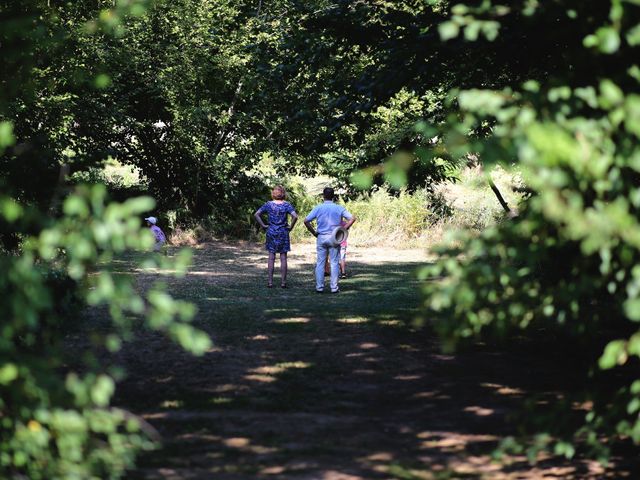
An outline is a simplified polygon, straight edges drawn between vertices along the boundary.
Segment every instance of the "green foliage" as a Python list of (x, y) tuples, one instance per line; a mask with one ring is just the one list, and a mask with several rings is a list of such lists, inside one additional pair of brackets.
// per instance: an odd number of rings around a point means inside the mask
[[(477, 151), (485, 164), (517, 162), (527, 188), (533, 192), (515, 220), (502, 222), (477, 236), (462, 234), (455, 248), (444, 248), (441, 261), (422, 270), (423, 278), (445, 277), (442, 281), (425, 283), (424, 290), (428, 320), (435, 325), (449, 348), (478, 337), (513, 342), (522, 335), (545, 344), (546, 351), (558, 351), (576, 363), (574, 383), (578, 385), (568, 401), (557, 404), (557, 415), (538, 415), (533, 429), (550, 433), (540, 445), (542, 449), (552, 445), (556, 453), (571, 457), (577, 451), (571, 442), (584, 441), (598, 457), (607, 452), (598, 435), (640, 443), (638, 362), (640, 358), (638, 320), (640, 316), (640, 222), (639, 114), (637, 51), (634, 34), (640, 16), (636, 2), (613, 1), (605, 8), (585, 16), (581, 9), (537, 4), (522, 9), (483, 2), (488, 9), (474, 14), (494, 16), (502, 9), (502, 26), (507, 29), (518, 18), (536, 24), (551, 15), (567, 14), (575, 23), (565, 34), (572, 58), (566, 67), (549, 72), (550, 78), (532, 78), (518, 87), (490, 90), (486, 88), (454, 92), (460, 109), (443, 125), (435, 127), (443, 141), (439, 147), (454, 156)], [(567, 420), (574, 416), (576, 402), (591, 405), (580, 426)], [(457, 16), (474, 11), (462, 6), (453, 12), (452, 25), (461, 22)], [(609, 69), (582, 69), (590, 61), (594, 65), (604, 61)], [(456, 37), (449, 26), (440, 32), (447, 39)], [(467, 30), (476, 24), (473, 18), (465, 20)]]
[[(112, 82), (107, 75), (90, 69), (100, 69), (99, 55), (87, 60), (81, 44), (87, 30), (110, 39), (124, 36), (127, 19), (144, 14), (144, 1), (99, 2), (94, 6), (28, 1), (3, 5), (0, 45), (4, 64), (0, 93), (0, 271), (0, 308), (4, 314), (0, 340), (0, 477), (5, 478), (58, 479), (121, 478), (139, 450), (153, 447), (151, 432), (141, 419), (109, 405), (121, 371), (100, 365), (95, 352), (117, 351), (139, 324), (164, 333), (191, 352), (201, 354), (209, 348), (210, 339), (189, 323), (194, 314), (194, 306), (169, 296), (160, 282), (149, 285), (142, 296), (130, 278), (111, 270), (115, 257), (128, 250), (149, 250), (153, 243), (149, 230), (141, 228), (141, 216), (156, 205), (150, 197), (133, 198), (121, 203), (108, 203), (105, 185), (71, 187), (67, 182), (68, 173), (97, 165), (103, 154), (96, 142), (101, 127), (92, 122), (97, 100)], [(189, 257), (182, 253), (172, 260), (151, 255), (142, 267), (184, 272)], [(110, 322), (97, 328), (80, 324), (80, 312), (87, 307), (109, 310)]]
[[(0, 436), (0, 471), (6, 476), (22, 474), (34, 479), (75, 478), (119, 478), (125, 469), (131, 466), (137, 450), (152, 446), (139, 420), (129, 413), (109, 407), (118, 372), (102, 369), (95, 359), (85, 364), (80, 373), (69, 370), (69, 365), (76, 365), (79, 358), (90, 359), (93, 351), (105, 348), (113, 352), (132, 335), (132, 328), (142, 316), (147, 327), (165, 333), (191, 352), (201, 354), (209, 348), (209, 338), (188, 324), (195, 311), (190, 304), (174, 300), (156, 283), (141, 297), (130, 278), (109, 270), (113, 256), (130, 249), (150, 249), (154, 241), (147, 229), (141, 230), (140, 216), (154, 205), (150, 198), (136, 198), (121, 204), (115, 203), (105, 204), (105, 187), (95, 186), (91, 188), (80, 187), (63, 201), (64, 216), (50, 223), (35, 235), (24, 235), (21, 255), (1, 255), (0, 262), (4, 274), (0, 283), (0, 306), (5, 314), (0, 346), (0, 409), (3, 427)], [(113, 323), (92, 333), (90, 346), (70, 345), (65, 337), (77, 327), (73, 320), (78, 308), (86, 304), (94, 307), (107, 306)], [(180, 256), (174, 262), (154, 256), (147, 259), (146, 267), (174, 268), (178, 274), (185, 269), (187, 259)], [(2, 197), (0, 201), (3, 222), (14, 223), (19, 220), (6, 205), (15, 205), (10, 198)]]
[[(440, 2), (430, 6), (411, 1), (362, 4), (341, 1), (334, 5), (322, 0), (301, 3), (283, 0), (273, 2), (193, 0), (142, 2), (100, 2), (91, 5), (32, 1), (11, 9), (16, 21), (7, 23), (6, 36), (20, 38), (20, 25), (32, 23), (38, 26), (24, 39), (29, 48), (8, 49), (18, 77), (5, 79), (11, 94), (2, 97), (3, 117), (12, 120), (0, 129), (0, 145), (11, 146), (0, 158), (5, 185), (21, 198), (44, 205), (54, 197), (61, 166), (77, 177), (90, 175), (106, 157), (137, 167), (148, 182), (145, 191), (157, 198), (159, 210), (176, 212), (176, 222), (188, 227), (199, 221), (224, 226), (228, 234), (238, 230), (224, 212), (240, 209), (243, 219), (264, 189), (249, 172), (265, 154), (277, 158), (278, 175), (329, 173), (347, 187), (354, 167), (371, 166), (376, 172), (375, 184), (401, 185), (406, 177), (401, 169), (382, 170), (381, 163), (387, 156), (428, 144), (430, 140), (412, 127), (419, 118), (442, 118), (444, 96), (450, 80), (443, 67), (426, 75), (422, 63), (420, 22), (443, 17)], [(406, 178), (410, 189), (424, 187), (447, 178), (446, 165), (421, 161), (418, 156), (411, 156), (412, 169)], [(139, 189), (110, 185), (117, 200), (141, 193)], [(389, 45), (379, 44), (380, 36), (390, 38)], [(405, 55), (392, 63), (392, 55)]]

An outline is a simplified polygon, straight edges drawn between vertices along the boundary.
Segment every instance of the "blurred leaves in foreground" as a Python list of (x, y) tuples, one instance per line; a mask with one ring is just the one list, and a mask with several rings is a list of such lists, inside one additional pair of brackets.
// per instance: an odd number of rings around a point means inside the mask
[[(458, 107), (444, 124), (426, 126), (440, 138), (432, 156), (443, 150), (453, 157), (477, 153), (485, 165), (500, 164), (518, 168), (530, 193), (515, 219), (504, 220), (478, 236), (461, 233), (453, 247), (441, 248), (441, 260), (423, 269), (426, 320), (434, 325), (449, 349), (477, 338), (521, 345), (525, 338), (545, 349), (540, 353), (570, 360), (574, 374), (563, 399), (548, 407), (535, 407), (521, 427), (523, 432), (539, 432), (529, 452), (534, 459), (536, 449), (551, 448), (556, 453), (570, 458), (582, 449), (604, 461), (615, 440), (640, 444), (640, 328), (640, 107), (637, 38), (640, 21), (638, 2), (612, 1), (601, 16), (582, 17), (572, 8), (531, 2), (529, 7), (501, 6), (485, 1), (486, 10), (476, 12), (480, 19), (491, 17), (508, 24), (510, 16), (530, 23), (546, 18), (554, 9), (575, 19), (575, 29), (567, 31), (575, 50), (565, 52), (577, 61), (608, 64), (606, 74), (596, 67), (577, 78), (571, 59), (565, 68), (502, 90), (474, 89), (450, 94)], [(444, 41), (456, 38), (464, 27), (466, 40), (474, 40), (486, 24), (473, 24), (473, 9), (460, 6), (453, 10), (451, 21), (439, 29)], [(584, 37), (585, 18), (599, 18), (603, 25)], [(506, 449), (522, 448), (512, 439), (503, 444)]]
[[(79, 188), (65, 199), (63, 206), (64, 215), (51, 222), (36, 235), (24, 235), (20, 255), (7, 252), (0, 256), (0, 307), (5, 314), (0, 341), (0, 408), (2, 427), (0, 435), (0, 471), (9, 477), (22, 474), (31, 479), (76, 478), (119, 478), (125, 469), (132, 466), (136, 451), (153, 446), (142, 421), (129, 413), (109, 406), (120, 371), (101, 367), (93, 352), (117, 351), (139, 325), (165, 333), (194, 354), (203, 354), (210, 346), (210, 338), (189, 323), (195, 312), (192, 304), (172, 299), (158, 281), (141, 296), (130, 277), (110, 270), (114, 256), (130, 250), (149, 250), (154, 242), (149, 231), (141, 228), (140, 216), (154, 206), (151, 198), (138, 198), (122, 203), (105, 203), (105, 187)], [(79, 327), (83, 305), (108, 309), (110, 322), (90, 329), (90, 344), (70, 342), (69, 335), (78, 330), (87, 333), (87, 326)], [(173, 259), (151, 254), (144, 263), (146, 268), (172, 269), (177, 275), (184, 271), (189, 259), (182, 254)], [(6, 227), (19, 221), (21, 207), (8, 197), (0, 197), (0, 220)], [(81, 371), (73, 371), (81, 365)]]
[[(70, 170), (95, 165), (105, 158), (100, 151), (81, 144), (93, 136), (83, 129), (91, 122), (80, 119), (82, 107), (73, 111), (68, 107), (93, 95), (94, 88), (107, 88), (111, 80), (107, 75), (96, 75), (79, 59), (77, 46), (83, 19), (90, 19), (96, 8), (103, 8), (89, 30), (107, 39), (122, 35), (127, 15), (141, 15), (147, 2), (121, 0), (100, 3), (90, 8), (82, 3), (60, 5), (56, 2), (5, 2), (0, 8), (0, 48), (4, 63), (0, 79), (0, 287), (0, 309), (3, 314), (0, 337), (0, 477), (37, 479), (118, 479), (132, 466), (137, 451), (153, 447), (154, 430), (129, 412), (109, 406), (122, 370), (101, 364), (108, 352), (115, 352), (142, 326), (165, 334), (194, 354), (202, 354), (211, 346), (208, 336), (190, 325), (195, 312), (193, 305), (172, 298), (160, 281), (144, 286), (144, 295), (129, 276), (112, 270), (117, 256), (129, 251), (151, 250), (152, 234), (141, 226), (141, 217), (156, 205), (149, 196), (110, 204), (104, 185), (71, 187), (66, 180)], [(188, 252), (169, 258), (150, 254), (142, 266), (183, 274), (190, 260)], [(65, 9), (74, 11), (76, 23), (62, 25), (59, 14)], [(104, 321), (89, 325), (84, 322), (89, 312), (104, 312)], [(74, 156), (83, 160), (73, 165)]]

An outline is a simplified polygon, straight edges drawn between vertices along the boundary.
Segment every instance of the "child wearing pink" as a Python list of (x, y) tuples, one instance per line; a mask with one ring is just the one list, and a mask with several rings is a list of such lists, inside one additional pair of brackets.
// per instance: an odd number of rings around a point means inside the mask
[[(340, 269), (340, 278), (347, 278), (346, 271), (346, 264), (347, 242), (346, 238), (340, 245), (339, 263)], [(329, 276), (330, 272), (329, 260), (328, 256), (325, 265), (325, 276)], [(347, 224), (343, 219), (339, 226), (343, 227)]]
[[(339, 262), (340, 268), (340, 278), (347, 278), (346, 271), (346, 264), (347, 242), (347, 238), (340, 244), (340, 258)], [(340, 224), (343, 228), (347, 223), (343, 220)]]

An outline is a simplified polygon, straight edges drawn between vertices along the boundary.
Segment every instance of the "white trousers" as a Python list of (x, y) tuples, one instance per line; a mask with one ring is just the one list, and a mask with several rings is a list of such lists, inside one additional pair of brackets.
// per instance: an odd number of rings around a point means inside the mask
[(317, 238), (317, 260), (315, 272), (316, 280), (316, 290), (321, 291), (324, 289), (325, 264), (328, 255), (330, 264), (330, 287), (332, 292), (338, 291), (339, 268), (340, 246), (333, 246), (331, 242), (331, 235), (319, 235)]

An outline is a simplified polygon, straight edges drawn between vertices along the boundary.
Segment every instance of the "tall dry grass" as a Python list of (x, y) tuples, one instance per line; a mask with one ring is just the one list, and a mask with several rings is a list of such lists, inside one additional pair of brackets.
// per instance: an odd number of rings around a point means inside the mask
[(357, 217), (357, 221), (350, 233), (350, 242), (363, 246), (378, 245), (401, 245), (425, 235), (430, 227), (438, 220), (429, 208), (429, 199), (426, 191), (420, 190), (412, 194), (402, 192), (397, 197), (382, 188), (366, 196), (349, 202), (345, 205), (350, 212)]
[[(412, 193), (402, 192), (397, 196), (384, 187), (379, 188), (354, 200), (342, 202), (349, 211), (358, 218), (350, 232), (349, 241), (352, 245), (369, 246), (398, 246), (404, 248), (428, 247), (442, 242), (449, 232), (462, 229), (480, 232), (504, 216), (504, 212), (490, 188), (486, 177), (476, 169), (468, 168), (459, 173), (459, 182), (439, 185), (433, 193), (422, 188)], [(289, 199), (296, 209), (300, 217), (299, 224), (290, 235), (292, 243), (303, 243), (316, 241), (302, 224), (304, 217), (322, 200), (319, 196), (306, 193), (302, 188), (291, 188)], [(189, 229), (176, 228), (170, 238), (171, 242), (178, 245), (193, 245), (211, 239), (216, 235), (202, 225)], [(503, 170), (496, 170), (491, 176), (511, 205), (516, 206), (520, 198), (511, 188), (518, 182), (516, 178)], [(251, 218), (251, 224), (247, 224), (245, 239), (264, 242), (264, 233), (257, 229)]]

